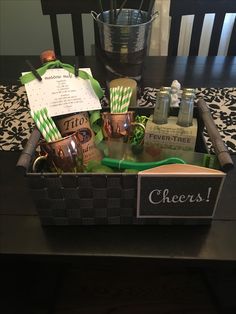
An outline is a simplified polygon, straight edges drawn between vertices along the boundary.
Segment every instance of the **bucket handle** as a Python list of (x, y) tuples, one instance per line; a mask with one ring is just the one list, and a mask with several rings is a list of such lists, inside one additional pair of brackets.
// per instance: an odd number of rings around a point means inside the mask
[(90, 13), (94, 20), (97, 21), (98, 19), (98, 13), (94, 11), (91, 11)]
[[(151, 22), (159, 16), (159, 12), (157, 11), (156, 11), (150, 15), (150, 22)], [(92, 10), (90, 13), (94, 20), (97, 21), (98, 21), (98, 16), (99, 14), (95, 11)]]
[(156, 11), (152, 13), (150, 17), (151, 17), (150, 22), (151, 22), (155, 19), (157, 19), (155, 18), (159, 16), (159, 11)]

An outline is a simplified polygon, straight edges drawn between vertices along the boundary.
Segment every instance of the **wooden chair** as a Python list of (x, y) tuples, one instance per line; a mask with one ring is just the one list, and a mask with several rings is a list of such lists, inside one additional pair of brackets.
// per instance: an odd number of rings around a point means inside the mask
[[(58, 28), (57, 17), (60, 14), (69, 14), (71, 15), (73, 34), (74, 45), (75, 51), (75, 55), (84, 55), (84, 41), (82, 19), (82, 14), (89, 13), (93, 10), (100, 13), (100, 6), (98, 0), (41, 0), (42, 14), (50, 16), (51, 27), (53, 39), (54, 49), (57, 56), (60, 57), (61, 55), (61, 48)], [(125, 7), (134, 8), (139, 8), (141, 1), (139, 0), (128, 0)], [(148, 0), (143, 0), (142, 10), (148, 10), (149, 6), (154, 1)], [(110, 7), (110, 0), (102, 0), (103, 10), (108, 10)], [(95, 32), (95, 41), (98, 45), (98, 31), (95, 26), (94, 30)], [(123, 1), (123, 0), (118, 0), (117, 4), (118, 9)]]
[[(213, 56), (217, 55), (219, 45), (221, 36), (221, 32), (223, 27), (225, 15), (227, 13), (236, 13), (236, 1), (234, 0), (171, 0), (170, 7), (170, 18), (171, 16), (170, 33), (168, 51), (168, 55), (176, 56), (177, 55), (179, 40), (181, 21), (182, 16), (187, 15), (194, 15), (194, 19), (192, 31), (190, 44), (189, 55), (195, 56), (199, 54), (198, 53), (201, 35), (205, 14), (211, 13), (215, 13), (215, 17), (212, 31), (211, 35), (208, 55)], [(227, 55), (236, 55), (236, 21), (235, 19), (228, 49)]]

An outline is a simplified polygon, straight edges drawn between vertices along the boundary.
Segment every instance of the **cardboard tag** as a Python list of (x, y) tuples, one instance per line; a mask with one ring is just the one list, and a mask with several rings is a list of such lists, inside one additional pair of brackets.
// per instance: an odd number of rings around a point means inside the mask
[(225, 173), (217, 170), (196, 166), (184, 164), (174, 164), (170, 165), (166, 165), (143, 171), (138, 173), (137, 218), (190, 218), (213, 218), (215, 210), (222, 187), (225, 176)]
[[(25, 85), (30, 107), (33, 112), (44, 107), (46, 107), (50, 116), (55, 116), (77, 112), (81, 112), (93, 110), (101, 110), (101, 104), (92, 87), (90, 81), (75, 76), (64, 69), (58, 68), (60, 69), (48, 69), (42, 77), (42, 81), (34, 80), (26, 84)], [(86, 68), (81, 70), (88, 72), (91, 76), (91, 70)]]

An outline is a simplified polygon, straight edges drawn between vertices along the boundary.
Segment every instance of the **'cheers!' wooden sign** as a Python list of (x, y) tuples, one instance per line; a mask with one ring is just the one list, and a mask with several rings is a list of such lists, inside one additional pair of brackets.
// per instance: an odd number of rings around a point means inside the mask
[(183, 164), (171, 164), (139, 172), (138, 177), (137, 217), (142, 218), (163, 218), (167, 217), (172, 218), (212, 218), (214, 213), (221, 190), (225, 176), (223, 172), (216, 170), (195, 166)]

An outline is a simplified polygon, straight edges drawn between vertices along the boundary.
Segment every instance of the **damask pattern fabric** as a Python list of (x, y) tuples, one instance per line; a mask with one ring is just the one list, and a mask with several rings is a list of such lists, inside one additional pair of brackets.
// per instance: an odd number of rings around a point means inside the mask
[[(0, 119), (1, 123), (0, 132), (0, 151), (7, 151), (22, 150), (30, 135), (34, 126), (34, 123), (30, 115), (28, 101), (24, 86), (0, 86)], [(236, 88), (197, 88), (196, 98), (203, 97), (207, 103), (211, 111), (214, 120), (219, 130), (223, 140), (231, 153), (236, 153)], [(157, 89), (146, 87), (138, 101), (138, 107), (146, 107), (153, 108), (155, 104)], [(212, 144), (205, 129), (204, 134), (205, 139), (210, 151), (213, 152)], [(104, 108), (108, 107), (108, 101), (105, 96), (101, 103)]]
[(9, 151), (22, 150), (34, 126), (34, 123), (29, 113), (28, 99), (26, 93), (24, 86), (0, 86), (0, 119), (1, 123), (0, 128), (0, 151)]
[[(228, 149), (232, 153), (236, 153), (236, 88), (200, 88), (195, 96), (199, 97), (203, 97), (209, 107), (211, 111), (212, 116), (220, 132), (222, 138)], [(207, 144), (212, 152), (212, 144), (205, 129), (204, 132), (204, 136)]]

